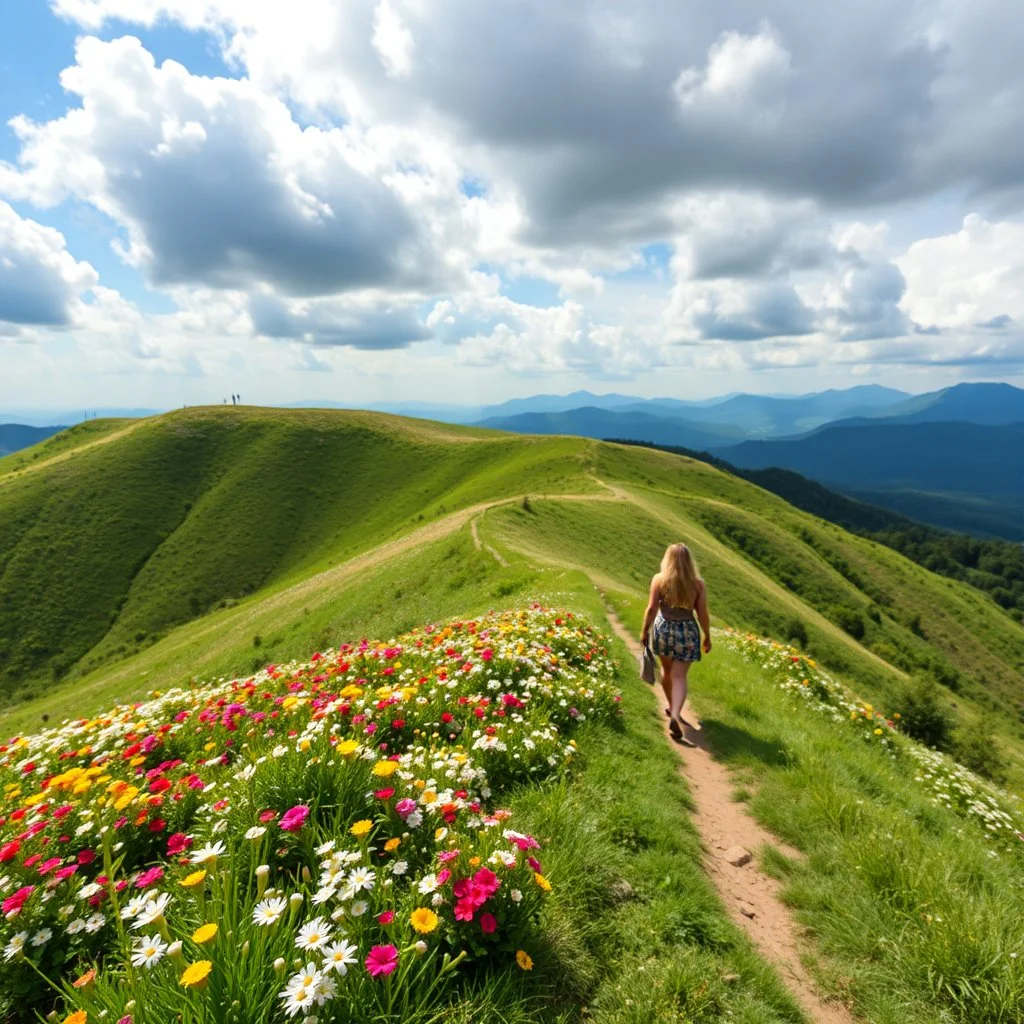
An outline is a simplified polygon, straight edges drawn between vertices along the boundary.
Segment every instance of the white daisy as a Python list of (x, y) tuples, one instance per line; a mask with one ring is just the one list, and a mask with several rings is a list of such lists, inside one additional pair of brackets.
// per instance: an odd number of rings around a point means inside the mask
[(323, 918), (319, 917), (309, 922), (301, 928), (295, 940), (295, 945), (299, 948), (305, 950), (316, 950), (325, 945), (330, 938), (332, 928)]
[(79, 892), (79, 897), (83, 899), (88, 899), (102, 891), (102, 886), (95, 882), (91, 882), (82, 886)]
[(149, 899), (138, 913), (132, 927), (138, 929), (145, 927), (154, 923), (164, 916), (164, 912), (171, 901), (171, 894), (161, 893), (154, 899)]
[(222, 856), (227, 852), (223, 842), (218, 840), (212, 844), (203, 847), (192, 852), (190, 856), (190, 860), (192, 864), (200, 865), (211, 861), (215, 861), (218, 857)]
[(286, 987), (286, 991), (294, 991), (300, 989), (313, 989), (318, 983), (322, 975), (316, 964), (311, 961), (305, 964), (299, 972), (291, 977)]
[(322, 885), (318, 890), (311, 898), (311, 902), (315, 905), (320, 905), (330, 900), (336, 893), (336, 889), (329, 885)]
[(421, 894), (427, 895), (435, 891), (438, 887), (437, 876), (433, 872), (422, 877), (418, 884), (418, 889)]
[(266, 828), (263, 826), (253, 826), (246, 831), (244, 838), (248, 840), (255, 840), (261, 838), (266, 832)]
[(350, 916), (359, 917), (366, 913), (369, 904), (362, 900), (357, 900), (352, 903), (349, 909)]
[(351, 888), (353, 894), (363, 890), (369, 891), (373, 889), (376, 876), (374, 872), (364, 867), (360, 866), (352, 870), (349, 874), (347, 880), (347, 888)]
[(22, 954), (25, 943), (28, 938), (28, 931), (23, 931), (12, 936), (4, 950), (4, 959), (8, 961), (12, 960)]
[(81, 918), (76, 918), (68, 923), (65, 929), (66, 933), (70, 935), (74, 935), (84, 930), (86, 926), (85, 920)]
[(313, 990), (314, 999), (317, 1004), (322, 1006), (329, 1000), (337, 996), (338, 992), (337, 985), (334, 979), (324, 973), (320, 978)]
[(324, 971), (334, 971), (343, 976), (347, 974), (348, 966), (359, 962), (356, 954), (358, 950), (357, 946), (344, 940), (330, 944), (321, 951), (324, 958)]
[(336, 840), (329, 840), (316, 848), (315, 853), (319, 856), (324, 856), (332, 851), (336, 844)]
[(143, 937), (138, 940), (133, 948), (132, 962), (133, 966), (151, 968), (162, 959), (167, 949), (167, 944), (157, 935)]
[(308, 988), (299, 988), (297, 989), (286, 989), (279, 994), (279, 998), (285, 1001), (285, 1009), (288, 1016), (292, 1017), (308, 1009), (314, 1005), (314, 999), (312, 989)]
[(254, 924), (263, 926), (275, 924), (287, 908), (288, 904), (284, 897), (267, 898), (258, 903), (253, 910), (252, 919)]
[(392, 873), (397, 876), (402, 876), (408, 871), (408, 862), (403, 860), (399, 860), (392, 863), (391, 868)]
[(106, 917), (100, 912), (95, 912), (85, 922), (84, 927), (88, 933), (93, 934), (101, 930), (106, 923)]
[(33, 935), (31, 939), (31, 945), (38, 947), (46, 944), (52, 937), (52, 931), (47, 928), (42, 928)]
[(126, 920), (135, 917), (142, 911), (149, 899), (148, 895), (139, 895), (132, 898), (121, 908), (120, 913), (121, 918)]

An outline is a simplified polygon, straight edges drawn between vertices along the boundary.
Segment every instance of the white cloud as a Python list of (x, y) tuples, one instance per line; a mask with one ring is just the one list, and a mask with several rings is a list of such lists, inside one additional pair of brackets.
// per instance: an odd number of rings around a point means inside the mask
[(413, 39), (401, 18), (392, 5), (386, 0), (379, 0), (374, 15), (374, 30), (372, 38), (373, 45), (376, 50), (387, 73), (395, 77), (409, 76), (412, 66)]
[(908, 284), (902, 308), (919, 323), (947, 328), (965, 328), (994, 321), (1005, 315), (1024, 328), (1024, 221), (992, 222), (976, 214), (966, 216), (959, 232), (915, 241), (897, 262)]
[(744, 35), (735, 31), (724, 32), (711, 47), (704, 68), (690, 67), (683, 70), (673, 84), (673, 90), (680, 104), (687, 108), (709, 105), (713, 108), (733, 108), (748, 115), (752, 109), (765, 114), (778, 101), (782, 88), (791, 73), (791, 56), (770, 24), (764, 21), (756, 35)]
[(98, 284), (98, 276), (90, 264), (77, 261), (67, 250), (64, 236), (57, 230), (20, 216), (8, 203), (0, 201), (0, 323), (17, 326), (33, 326), (66, 327), (72, 324), (78, 314), (80, 295)]

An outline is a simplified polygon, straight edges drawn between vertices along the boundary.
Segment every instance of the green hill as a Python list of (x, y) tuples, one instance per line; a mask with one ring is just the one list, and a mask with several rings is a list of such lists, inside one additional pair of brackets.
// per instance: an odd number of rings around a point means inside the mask
[[(0, 686), (8, 706), (45, 692), (45, 696), (8, 714), (11, 725), (95, 699), (99, 702), (211, 671), (246, 671), (265, 660), (300, 654), (341, 623), (374, 622), (395, 602), (408, 625), (446, 610), (456, 614), (471, 595), (481, 603), (532, 592), (539, 569), (580, 569), (634, 609), (666, 543), (681, 536), (691, 542), (712, 585), (715, 621), (803, 643), (809, 652), (887, 706), (915, 672), (942, 682), (966, 727), (984, 719), (1000, 733), (1013, 779), (1024, 778), (1020, 751), (1024, 632), (990, 600), (967, 585), (936, 576), (892, 551), (800, 511), (762, 489), (700, 462), (669, 454), (577, 438), (515, 436), (374, 414), (338, 411), (209, 408), (187, 410), (129, 424), (92, 422), (48, 441), (40, 454), (0, 476)], [(483, 531), (513, 565), (507, 571), (482, 550), (472, 571), (457, 565), (465, 546)], [(417, 596), (435, 590), (433, 573), (446, 579), (447, 607)], [(403, 583), (378, 583), (376, 573), (398, 567)]]

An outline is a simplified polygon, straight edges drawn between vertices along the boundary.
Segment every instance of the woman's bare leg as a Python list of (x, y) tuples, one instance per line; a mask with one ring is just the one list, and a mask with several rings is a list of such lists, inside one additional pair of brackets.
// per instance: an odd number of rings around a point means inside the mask
[(665, 657), (658, 657), (661, 664), (661, 683), (665, 696), (667, 706), (671, 707), (672, 691), (671, 670), (673, 662), (671, 658)]
[(681, 661), (673, 661), (671, 667), (671, 687), (670, 718), (682, 727), (681, 711), (686, 700), (688, 687), (688, 674), (690, 663)]

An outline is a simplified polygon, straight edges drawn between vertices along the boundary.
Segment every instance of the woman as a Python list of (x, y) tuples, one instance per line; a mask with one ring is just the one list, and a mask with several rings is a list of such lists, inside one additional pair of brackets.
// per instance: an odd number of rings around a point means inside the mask
[(679, 543), (668, 546), (662, 559), (660, 571), (652, 578), (648, 603), (643, 622), (642, 641), (645, 646), (650, 642), (653, 623), (653, 653), (659, 657), (662, 670), (662, 684), (669, 706), (670, 731), (674, 739), (693, 746), (685, 737), (681, 712), (687, 696), (688, 671), (691, 663), (701, 659), (701, 632), (703, 632), (703, 653), (711, 652), (710, 626), (705, 583), (700, 576), (691, 552), (685, 544)]

